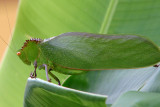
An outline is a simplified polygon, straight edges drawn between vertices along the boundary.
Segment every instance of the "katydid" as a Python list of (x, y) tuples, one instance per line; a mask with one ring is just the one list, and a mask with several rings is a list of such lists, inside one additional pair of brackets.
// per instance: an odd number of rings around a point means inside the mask
[(45, 69), (47, 80), (50, 81), (48, 74), (50, 74), (58, 83), (60, 86), (60, 81), (55, 75), (50, 72), (53, 70), (65, 74), (73, 75), (78, 74), (89, 71), (98, 70), (113, 69), (136, 68), (149, 66), (154, 64), (160, 61), (160, 52), (159, 48), (150, 41), (144, 38), (138, 36), (132, 35), (109, 35), (85, 33), (75, 32), (68, 32), (70, 33), (65, 33), (58, 36), (47, 39), (41, 40), (43, 39), (31, 39), (26, 41), (20, 50), (18, 50), (17, 54), (22, 61), (26, 64), (29, 65), (33, 64), (35, 69), (33, 73), (31, 73), (31, 78), (36, 78), (36, 71), (37, 67)]

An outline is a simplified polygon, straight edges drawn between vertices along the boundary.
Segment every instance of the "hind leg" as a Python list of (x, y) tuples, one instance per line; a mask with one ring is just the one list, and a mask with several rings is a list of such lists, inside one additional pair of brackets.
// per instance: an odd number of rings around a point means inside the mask
[(57, 77), (50, 71), (53, 69), (49, 69), (49, 72), (48, 72), (50, 76), (52, 76), (58, 83), (58, 85), (61, 85), (60, 80), (59, 81), (58, 77)]

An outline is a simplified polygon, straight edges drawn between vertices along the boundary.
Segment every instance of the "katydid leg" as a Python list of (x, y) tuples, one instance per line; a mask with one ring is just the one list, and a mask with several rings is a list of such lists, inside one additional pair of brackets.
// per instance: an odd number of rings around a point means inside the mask
[(46, 77), (49, 83), (50, 81), (51, 83), (51, 79), (49, 79), (48, 72), (48, 68), (46, 64), (41, 65), (45, 67)]
[(159, 67), (160, 65), (160, 64), (157, 64), (152, 67)]
[(35, 59), (34, 66), (35, 70), (34, 68), (34, 75), (36, 79), (37, 74), (36, 73), (37, 65), (37, 61)]
[(58, 85), (61, 85), (60, 80), (59, 81), (58, 77), (57, 77), (50, 71), (53, 69), (49, 69), (49, 72), (48, 72), (50, 76), (52, 76), (58, 83)]
[(31, 72), (30, 75), (31, 78), (34, 78), (34, 72)]
[(37, 62), (36, 59), (33, 65), (34, 65), (34, 72), (31, 72), (30, 75), (31, 78), (36, 78), (37, 74), (36, 73), (37, 66)]

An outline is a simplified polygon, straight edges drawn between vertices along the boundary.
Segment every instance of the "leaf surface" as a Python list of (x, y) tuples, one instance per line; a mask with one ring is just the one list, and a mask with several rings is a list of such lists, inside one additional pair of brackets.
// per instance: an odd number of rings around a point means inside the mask
[(159, 84), (160, 78), (160, 67), (157, 67), (153, 76), (149, 79), (148, 78), (148, 82), (147, 80), (144, 86), (145, 87), (141, 87), (143, 88), (139, 91), (148, 92), (155, 92), (160, 93), (160, 82)]
[(142, 92), (130, 91), (132, 92), (128, 92), (119, 97), (117, 100), (111, 107), (160, 107), (160, 103), (159, 101), (160, 97), (160, 94), (154, 93), (150, 93)]
[[(19, 6), (18, 14), (17, 19), (16, 25), (13, 36), (11, 46), (16, 50), (20, 49), (23, 44), (27, 38), (28, 35), (35, 38), (47, 38), (67, 32), (83, 32), (111, 34), (119, 34), (119, 33), (123, 34), (127, 33), (128, 34), (134, 34), (134, 35), (138, 34), (146, 36), (153, 40), (156, 44), (160, 45), (159, 38), (160, 32), (159, 28), (160, 18), (159, 10), (160, 6), (160, 1), (158, 0), (152, 1), (154, 0), (100, 0), (96, 1), (90, 0), (45, 0), (21, 0)], [(4, 88), (0, 88), (0, 106), (5, 107), (22, 107), (23, 102), (23, 98), (26, 81), (29, 76), (30, 72), (33, 71), (33, 66), (28, 66), (22, 63), (16, 55), (16, 52), (12, 52), (9, 48), (5, 56), (0, 68), (0, 86)], [(46, 80), (45, 73), (44, 71), (38, 71), (38, 77), (42, 79)], [(67, 76), (62, 75), (57, 73), (53, 73), (58, 76), (63, 82)]]
[(30, 79), (29, 77), (27, 84), (24, 99), (24, 107), (31, 107), (40, 106), (53, 107), (51, 106), (58, 107), (94, 107), (106, 107), (105, 101), (107, 97), (107, 96), (100, 95), (84, 92), (72, 89), (71, 89), (50, 83), (40, 79)]
[[(26, 81), (30, 74), (30, 72), (34, 70), (33, 66), (29, 66), (24, 64), (16, 55), (16, 51), (22, 47), (23, 43), (24, 45), (25, 40), (30, 39), (27, 37), (39, 38), (43, 39), (53, 37), (53, 36), (61, 34), (65, 32), (74, 32), (78, 31), (83, 32), (95, 32), (93, 33), (99, 32), (100, 27), (109, 2), (108, 0), (90, 1), (78, 1), (72, 0), (68, 1), (62, 0), (64, 1), (54, 0), (40, 0), (36, 1), (30, 0), (21, 0), (19, 4), (18, 14), (15, 29), (13, 34), (12, 43), (10, 43), (11, 47), (15, 50), (15, 52), (9, 49), (6, 53), (5, 57), (1, 65), (0, 72), (0, 86), (4, 88), (0, 88), (0, 106), (7, 107), (22, 107), (24, 94), (25, 84), (26, 86)], [(46, 80), (45, 72), (42, 69), (41, 71), (37, 70), (38, 77), (42, 79)], [(64, 75), (54, 72), (54, 73), (62, 82), (69, 76), (65, 75)], [(52, 79), (54, 83), (58, 83), (57, 82)]]
[(114, 102), (119, 96), (128, 91), (133, 90), (137, 91), (138, 90), (142, 87), (143, 87), (147, 80), (155, 74), (156, 68), (154, 67), (150, 67), (146, 68), (134, 69), (114, 70), (110, 70), (96, 71), (91, 71), (85, 74), (77, 75), (70, 76), (63, 84), (63, 86), (87, 92), (95, 93), (108, 96), (106, 104), (113, 104)]

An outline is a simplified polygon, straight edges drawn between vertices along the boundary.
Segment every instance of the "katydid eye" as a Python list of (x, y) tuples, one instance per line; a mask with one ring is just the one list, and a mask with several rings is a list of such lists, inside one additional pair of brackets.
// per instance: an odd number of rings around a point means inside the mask
[(21, 56), (21, 52), (17, 52), (18, 57), (20, 54)]

